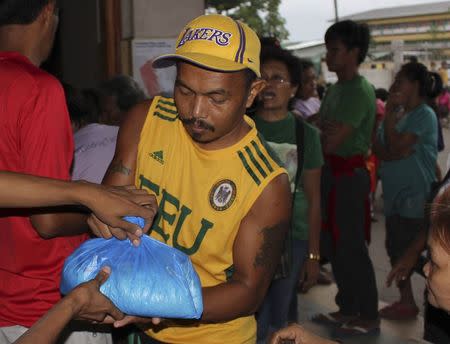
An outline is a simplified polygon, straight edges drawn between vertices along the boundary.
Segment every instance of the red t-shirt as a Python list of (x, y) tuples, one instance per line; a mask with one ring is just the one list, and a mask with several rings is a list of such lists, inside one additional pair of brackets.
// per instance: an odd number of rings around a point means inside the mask
[[(0, 52), (0, 170), (12, 171), (67, 180), (73, 155), (73, 138), (63, 90), (59, 82), (52, 76), (33, 65), (26, 57), (14, 52)], [(83, 240), (84, 236), (65, 237), (47, 240), (41, 239), (31, 224), (28, 210), (0, 209), (0, 326), (20, 325), (29, 327), (60, 299), (59, 286), (61, 269), (65, 259)]]

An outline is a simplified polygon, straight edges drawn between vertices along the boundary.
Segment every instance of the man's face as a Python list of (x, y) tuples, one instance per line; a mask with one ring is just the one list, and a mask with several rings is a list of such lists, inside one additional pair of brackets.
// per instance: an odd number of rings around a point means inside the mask
[(258, 91), (254, 86), (257, 82), (253, 84), (251, 93), (248, 87), (244, 71), (225, 73), (208, 70), (180, 61), (177, 65), (177, 78), (175, 83), (174, 98), (179, 114), (180, 119), (189, 135), (202, 147), (208, 149), (217, 149), (226, 147), (235, 143), (239, 140), (239, 132), (244, 122), (243, 117), (245, 113), (246, 107), (250, 106)]
[(350, 64), (357, 64), (357, 49), (349, 49), (339, 40), (332, 40), (326, 43), (326, 51), (327, 49), (326, 58), (326, 62), (329, 70), (333, 72), (339, 72), (343, 70)]

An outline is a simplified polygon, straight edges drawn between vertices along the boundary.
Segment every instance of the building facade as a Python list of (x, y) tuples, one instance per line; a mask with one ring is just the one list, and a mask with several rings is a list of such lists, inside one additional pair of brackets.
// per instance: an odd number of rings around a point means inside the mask
[(406, 55), (414, 55), (431, 60), (439, 60), (450, 59), (450, 1), (440, 2), (387, 8), (379, 9), (358, 13), (341, 18), (341, 20), (348, 19), (368, 24), (371, 32), (372, 42), (371, 52), (376, 54), (391, 50), (392, 42), (397, 41), (403, 42), (403, 49)]

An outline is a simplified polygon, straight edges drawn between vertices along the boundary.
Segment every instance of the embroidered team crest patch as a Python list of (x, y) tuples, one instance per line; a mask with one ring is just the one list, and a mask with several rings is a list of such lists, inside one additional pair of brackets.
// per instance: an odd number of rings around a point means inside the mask
[(234, 182), (228, 179), (219, 181), (215, 184), (210, 191), (209, 196), (210, 205), (214, 209), (218, 211), (223, 211), (229, 208), (233, 203), (236, 197), (236, 186)]

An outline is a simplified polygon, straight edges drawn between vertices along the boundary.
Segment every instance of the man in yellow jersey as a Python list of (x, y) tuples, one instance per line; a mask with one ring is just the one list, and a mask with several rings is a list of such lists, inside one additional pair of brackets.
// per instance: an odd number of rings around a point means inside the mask
[[(279, 260), (286, 232), (289, 228), (291, 199), (287, 175), (256, 130), (254, 122), (244, 114), (266, 83), (260, 79), (259, 59), (260, 45), (257, 35), (245, 24), (221, 15), (203, 15), (191, 21), (179, 35), (175, 53), (157, 58), (154, 62), (155, 68), (176, 64), (177, 74), (173, 99), (158, 97), (137, 106), (129, 112), (120, 129), (115, 155), (103, 182), (112, 185), (125, 185), (133, 183), (155, 195), (159, 205), (158, 216), (154, 221), (150, 235), (189, 255), (202, 282), (204, 310), (201, 320), (187, 323), (174, 320), (163, 320), (140, 335), (141, 343), (253, 343), (257, 340), (254, 313), (263, 299)], [(142, 320), (127, 316), (123, 321), (116, 322), (115, 327)], [(94, 218), (99, 230), (108, 229)]]

